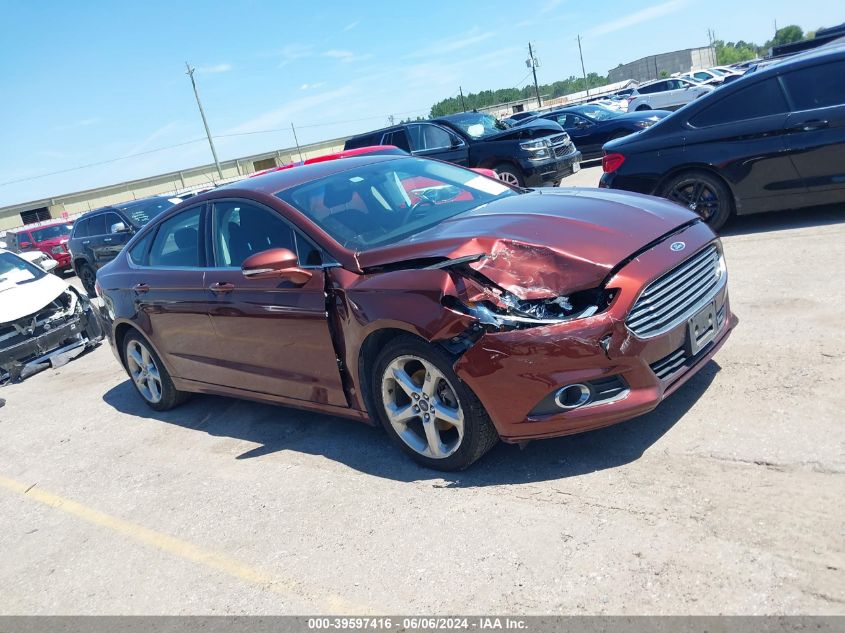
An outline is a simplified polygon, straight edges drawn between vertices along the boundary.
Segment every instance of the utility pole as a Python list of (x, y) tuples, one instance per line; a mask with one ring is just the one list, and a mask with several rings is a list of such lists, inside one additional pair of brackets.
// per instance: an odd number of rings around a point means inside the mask
[(582, 52), (580, 35), (578, 35), (577, 38), (579, 50), (579, 55), (581, 63), (582, 68), (582, 72), (585, 84), (586, 90), (586, 96), (589, 97), (589, 86), (584, 64)]
[(291, 128), (295, 141), (295, 142), (300, 159), (300, 162), (304, 163), (304, 161), (298, 141), (298, 140), (295, 129), (293, 123), (291, 123)]
[(200, 98), (194, 77), (195, 68), (194, 70), (186, 60), (187, 74), (190, 78), (198, 106), (211, 150), (219, 178), (223, 180), (223, 175), (211, 134)]
[(461, 99), (462, 111), (466, 112), (464, 97), (461, 86), (459, 86), (460, 98)]
[(525, 61), (527, 65), (531, 67), (534, 82), (536, 98), (537, 99), (538, 107), (542, 107), (542, 102), (540, 97), (539, 90), (536, 73), (536, 68), (539, 64), (539, 60), (534, 57), (532, 46), (530, 41), (528, 45), (529, 49), (529, 59)]

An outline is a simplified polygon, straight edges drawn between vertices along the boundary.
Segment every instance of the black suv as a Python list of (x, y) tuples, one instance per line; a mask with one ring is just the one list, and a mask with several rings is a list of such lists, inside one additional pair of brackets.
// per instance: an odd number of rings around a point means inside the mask
[(73, 267), (88, 294), (93, 297), (95, 292), (96, 271), (118, 254), (136, 231), (159, 214), (182, 201), (178, 198), (153, 197), (93, 210), (81, 216), (75, 221), (68, 245), (71, 255)]
[(345, 150), (376, 145), (392, 145), (418, 156), (439, 159), (472, 168), (489, 168), (495, 170), (503, 182), (518, 186), (555, 186), (566, 176), (579, 170), (581, 157), (568, 135), (556, 122), (540, 120), (512, 128), (499, 121), (491, 113), (465, 112), (431, 120), (410, 122), (353, 137), (346, 141)]

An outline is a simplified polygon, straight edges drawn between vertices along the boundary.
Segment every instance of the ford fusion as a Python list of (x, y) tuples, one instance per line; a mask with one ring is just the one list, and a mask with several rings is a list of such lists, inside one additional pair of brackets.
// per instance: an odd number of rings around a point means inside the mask
[(139, 231), (116, 259), (98, 272), (98, 290), (113, 349), (141, 397), (155, 410), (171, 409), (193, 392), (241, 397), (330, 413), (382, 425), (400, 448), (425, 466), (447, 470), (466, 468), (501, 439), (512, 443), (570, 434), (610, 425), (650, 411), (707, 363), (737, 323), (728, 302), (727, 273), (720, 243), (701, 217), (673, 203), (645, 195), (590, 189), (520, 189), (451, 164), (413, 157), (372, 155), (297, 167), (222, 187), (173, 207)]

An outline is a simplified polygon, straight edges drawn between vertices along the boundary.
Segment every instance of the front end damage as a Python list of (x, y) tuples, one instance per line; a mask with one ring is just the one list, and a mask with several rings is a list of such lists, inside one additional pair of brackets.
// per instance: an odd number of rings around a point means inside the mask
[[(571, 434), (617, 423), (650, 411), (702, 368), (722, 345), (737, 322), (730, 309), (723, 260), (712, 268), (718, 276), (708, 287), (701, 305), (712, 306), (713, 330), (699, 348), (689, 349), (690, 316), (702, 312), (697, 304), (659, 335), (638, 336), (629, 326), (630, 313), (645, 289), (681, 267), (690, 255), (713, 249), (721, 256), (721, 250), (707, 226), (698, 221), (676, 229), (608, 267), (565, 258), (545, 247), (501, 240), (489, 246), (488, 251), (436, 261), (405, 262), (373, 270), (344, 289), (352, 314), (346, 318), (365, 326), (378, 314), (395, 323), (402, 321), (412, 324), (417, 334), (447, 349), (455, 357), (454, 372), (482, 401), (502, 440), (514, 442)], [(666, 239), (683, 241), (690, 250), (680, 254), (669, 249)], [(667, 305), (685, 300), (687, 289), (678, 289), (678, 296), (658, 300)], [(690, 282), (696, 284), (704, 278), (697, 267)]]
[(11, 321), (0, 323), (0, 385), (21, 380), (50, 367), (56, 368), (65, 364), (102, 340), (103, 331), (88, 299), (71, 286), (37, 311)]

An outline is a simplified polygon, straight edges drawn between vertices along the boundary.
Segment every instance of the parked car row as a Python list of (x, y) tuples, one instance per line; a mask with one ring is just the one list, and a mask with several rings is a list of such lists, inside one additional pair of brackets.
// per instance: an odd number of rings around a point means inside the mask
[(499, 121), (490, 113), (464, 112), (430, 120), (404, 123), (353, 137), (346, 141), (344, 149), (349, 150), (368, 146), (393, 145), (415, 156), (439, 159), (470, 168), (493, 169), (502, 181), (515, 186), (556, 186), (565, 177), (580, 170), (581, 154), (558, 123), (542, 119), (523, 122), (518, 127), (511, 127)]
[(29, 225), (7, 231), (4, 239), (7, 250), (18, 253), (33, 252), (41, 253), (55, 262), (55, 266), (51, 267), (57, 272), (64, 272), (71, 268), (71, 257), (67, 245), (72, 227), (72, 222), (64, 221), (58, 221)]
[(641, 133), (610, 141), (604, 146), (603, 171), (600, 186), (655, 195), (671, 199), (699, 214), (712, 228), (719, 229), (732, 214), (745, 214), (834, 203), (845, 201), (845, 81), (845, 45), (828, 45), (754, 70), (695, 101)]

